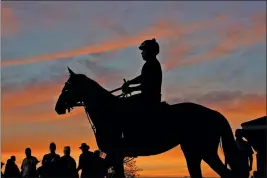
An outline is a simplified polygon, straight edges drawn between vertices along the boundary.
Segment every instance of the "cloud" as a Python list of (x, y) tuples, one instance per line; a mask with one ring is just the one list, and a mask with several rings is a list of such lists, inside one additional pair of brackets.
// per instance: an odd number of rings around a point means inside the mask
[[(46, 102), (56, 102), (60, 94), (63, 87), (69, 76), (69, 74), (65, 72), (65, 74), (53, 80), (47, 81), (37, 81), (33, 80), (25, 85), (26, 86), (20, 88), (8, 85), (4, 86), (2, 89), (2, 111), (8, 111), (18, 107), (32, 106), (33, 105), (40, 104)], [(99, 66), (93, 62), (87, 61), (81, 61), (81, 63), (86, 69), (91, 71), (96, 75), (92, 76), (94, 77), (88, 76), (97, 82), (104, 87), (109, 86), (113, 87), (113, 86), (119, 84), (117, 83), (122, 81), (118, 80), (123, 76), (125, 72), (105, 67)]]
[[(10, 32), (14, 32), (15, 29), (17, 33), (18, 30), (25, 31), (31, 31), (37, 27), (42, 27), (47, 29), (51, 28), (55, 30), (59, 25), (65, 23), (69, 22), (69, 20), (73, 18), (78, 18), (74, 15), (76, 10), (72, 4), (68, 4), (57, 2), (42, 2), (19, 2), (13, 3), (7, 2), (3, 2), (2, 7), (2, 22), (6, 22), (3, 24), (7, 24), (5, 28)], [(15, 12), (17, 12), (18, 16), (15, 15)]]
[[(2, 142), (4, 146), (2, 150), (6, 158), (6, 154), (13, 154), (21, 152), (28, 146), (32, 147), (35, 155), (40, 155), (40, 160), (45, 151), (48, 148), (49, 142), (54, 141), (57, 143), (59, 150), (63, 148), (66, 145), (73, 147), (74, 156), (78, 158), (79, 152), (78, 146), (82, 142), (86, 142), (92, 145), (93, 149), (97, 148), (94, 138), (92, 136), (92, 132), (90, 128), (84, 127), (81, 128), (81, 119), (78, 118), (83, 115), (71, 115), (70, 119), (60, 122), (54, 118), (54, 111), (40, 110), (36, 109), (44, 107), (39, 106), (27, 111), (22, 108), (23, 113), (18, 112), (18, 110), (14, 110), (8, 117), (4, 115), (2, 121), (5, 130), (9, 128), (5, 120), (15, 118), (13, 121), (12, 128), (20, 127), (20, 131), (25, 130), (22, 134), (16, 135), (13, 131), (12, 135), (5, 135)], [(228, 91), (215, 91), (204, 94), (198, 94), (176, 99), (173, 102), (193, 101), (198, 103), (205, 104), (213, 108), (217, 108), (225, 112), (241, 112), (246, 114), (248, 119), (252, 119), (253, 111), (258, 115), (265, 111), (266, 105), (266, 101), (265, 96), (257, 94), (248, 94), (237, 91), (232, 92)], [(167, 175), (171, 176), (178, 175), (188, 175), (186, 164), (183, 154), (180, 149), (178, 151), (176, 148), (167, 153), (151, 157), (141, 157), (137, 159), (138, 165), (144, 169), (142, 173), (143, 176), (154, 176)], [(32, 120), (38, 121), (39, 119), (44, 120), (40, 123), (38, 122), (34, 122), (36, 124), (42, 125), (42, 129), (35, 132)], [(205, 175), (216, 176), (216, 174), (206, 165), (204, 165)], [(240, 123), (240, 119), (237, 117), (230, 117), (229, 121)], [(40, 137), (32, 137), (30, 133), (40, 133)], [(45, 122), (53, 119), (54, 121), (52, 126), (50, 122), (46, 124)], [(12, 142), (16, 138), (17, 142), (15, 143), (19, 146), (13, 147), (14, 143)], [(158, 160), (162, 160), (164, 159), (168, 159), (168, 164)], [(49, 132), (45, 136), (41, 136), (46, 132), (49, 127)], [(20, 119), (25, 124), (20, 123)], [(58, 128), (61, 124), (63, 127)], [(17, 119), (21, 114), (21, 118)], [(68, 129), (68, 133), (64, 132)], [(57, 132), (57, 136), (55, 136), (55, 132)], [(86, 122), (85, 117), (83, 122)], [(80, 131), (73, 130), (74, 128)]]
[(96, 61), (93, 62), (88, 60), (84, 60), (79, 63), (82, 65), (87, 69), (91, 71), (95, 75), (96, 79), (96, 81), (100, 83), (100, 84), (104, 84), (104, 85), (110, 82), (112, 82), (116, 81), (116, 76), (117, 78), (117, 79), (125, 75), (126, 72), (118, 69), (109, 67), (101, 66), (96, 63)]
[(1, 7), (1, 36), (8, 36), (16, 34), (19, 30), (19, 22), (15, 13), (12, 8), (6, 7)]
[(26, 87), (19, 90), (12, 91), (10, 92), (7, 90), (2, 93), (2, 110), (11, 110), (17, 107), (20, 107), (29, 105), (33, 105), (54, 100), (56, 96), (59, 96), (66, 80), (62, 81), (47, 83), (43, 83), (35, 85), (29, 85)]
[(14, 109), (11, 111), (2, 111), (2, 122), (3, 126), (20, 125), (22, 125), (26, 123), (33, 123), (37, 122), (40, 123), (49, 122), (55, 120), (60, 120), (74, 117), (75, 116), (79, 117), (81, 116), (85, 116), (84, 112), (82, 108), (73, 110), (72, 112), (62, 115), (58, 115), (55, 110), (54, 108), (54, 104), (50, 102), (48, 106), (42, 106), (42, 109), (40, 105), (32, 106), (25, 107), (21, 109)]
[(203, 47), (203, 46), (212, 42), (212, 39), (210, 38), (205, 37), (189, 39), (187, 37), (189, 36), (185, 36), (184, 38), (173, 39), (172, 38), (171, 43), (164, 52), (163, 58), (164, 62), (163, 61), (163, 66), (166, 71), (168, 71), (174, 68), (187, 61), (186, 57), (187, 58), (190, 55), (196, 55), (196, 54), (195, 50), (199, 47)]
[[(2, 159), (5, 160), (11, 155), (16, 155), (20, 165), (23, 154), (25, 147), (30, 146), (33, 148), (33, 154), (40, 159), (48, 150), (49, 142), (54, 140), (57, 144), (59, 153), (61, 154), (63, 146), (70, 145), (72, 148), (72, 155), (77, 159), (80, 153), (79, 146), (81, 142), (86, 142), (91, 146), (93, 150), (97, 148), (95, 141), (91, 136), (91, 129), (82, 128), (77, 126), (81, 124), (79, 118), (82, 117), (86, 123), (82, 110), (80, 114), (74, 115), (66, 115), (69, 119), (59, 116), (54, 112), (53, 103), (58, 96), (64, 84), (65, 80), (59, 80), (58, 85), (53, 83), (35, 84), (33, 83), (22, 90), (10, 92), (9, 88), (4, 89), (2, 104), (3, 109), (2, 122), (3, 133), (2, 142)], [(121, 39), (117, 41), (117, 38), (108, 39), (97, 45), (91, 45), (83, 51), (72, 51), (73, 53), (66, 52), (46, 55), (39, 57), (29, 58), (30, 62), (36, 62), (57, 59), (57, 54), (70, 56), (74, 56), (89, 52), (96, 56), (102, 55), (102, 52), (123, 48), (140, 43), (140, 41), (134, 39), (135, 37), (139, 39), (139, 35), (146, 37), (156, 34), (160, 37), (170, 39), (175, 35), (179, 37), (196, 32), (202, 29), (207, 29), (217, 23), (205, 21), (201, 25), (201, 22), (182, 26), (176, 24), (171, 21), (158, 20), (158, 23), (149, 29), (129, 37), (125, 28), (116, 26), (116, 22), (109, 27), (115, 32), (124, 34), (127, 39)], [(227, 115), (230, 121), (240, 122), (240, 120), (250, 119), (265, 112), (266, 102), (265, 96), (257, 94), (246, 94), (239, 91), (234, 92), (224, 91), (216, 92), (186, 96), (175, 101), (184, 101), (189, 100), (196, 101), (223, 112)], [(186, 164), (182, 152), (175, 149), (169, 153), (151, 157), (141, 157), (137, 160), (144, 170), (141, 175), (183, 175), (188, 175)], [(197, 43), (192, 44), (181, 41), (181, 43), (175, 43), (171, 46), (166, 57), (169, 61), (170, 70), (173, 66), (186, 65), (186, 57), (194, 52), (196, 46), (203, 44), (210, 43), (210, 38), (195, 42)], [(107, 68), (100, 69), (96, 66), (89, 62), (87, 67), (96, 69), (93, 72), (98, 76), (97, 80), (104, 85), (120, 77), (120, 74), (111, 70), (106, 72)], [(212, 56), (222, 56), (230, 53), (236, 50), (235, 45), (228, 47), (218, 45), (211, 49), (216, 52), (206, 55), (212, 60)], [(233, 45), (230, 40), (225, 42), (223, 39), (239, 36), (238, 27), (231, 26), (231, 28), (226, 34), (227, 28), (221, 35), (222, 38), (221, 43)], [(251, 38), (245, 37), (245, 41), (234, 42), (240, 47), (239, 43), (250, 44), (258, 43), (260, 37), (263, 35), (259, 24), (259, 32), (261, 32), (259, 37), (254, 34), (247, 33)], [(2, 63), (6, 66), (20, 64), (25, 64), (18, 61), (21, 59), (14, 59), (13, 64), (12, 62)], [(193, 64), (207, 60), (204, 55), (197, 61), (188, 62), (188, 64)], [(8, 137), (3, 130), (10, 130)], [(43, 128), (38, 130), (39, 127), (33, 127), (39, 124)], [(207, 173), (209, 175), (215, 176), (217, 174)], [(66, 122), (73, 119), (76, 122)], [(19, 129), (15, 135), (15, 128)], [(168, 163), (161, 160), (168, 159)], [(259, 18), (259, 23), (264, 21)], [(63, 127), (58, 129), (59, 124)], [(114, 40), (116, 44), (111, 44)], [(178, 62), (172, 60), (176, 58)], [(28, 58), (24, 58), (27, 62)], [(206, 168), (204, 172), (208, 172)], [(30, 108), (32, 110), (25, 110)]]
[(193, 94), (185, 96), (178, 98), (169, 99), (168, 103), (175, 104), (173, 103), (191, 102), (203, 105), (203, 106), (208, 107), (214, 110), (216, 110), (222, 113), (233, 125), (235, 127), (239, 125), (245, 121), (250, 120), (266, 115), (266, 95), (264, 94), (244, 93), (240, 91), (212, 91), (207, 93), (201, 94)]
[(186, 101), (190, 101), (199, 103), (207, 105), (211, 105), (216, 106), (225, 107), (229, 108), (234, 107), (234, 108), (239, 107), (244, 103), (253, 105), (258, 103), (259, 105), (265, 103), (266, 105), (266, 99), (265, 95), (262, 94), (244, 93), (241, 91), (213, 91), (203, 94), (194, 94), (182, 97), (183, 98), (178, 98), (170, 100), (171, 103), (176, 102)]
[[(35, 65), (15, 66), (11, 68), (2, 68), (2, 91), (5, 92), (7, 91), (10, 92), (14, 90), (20, 90), (27, 87), (31, 86), (35, 87), (39, 85), (43, 85), (42, 87), (46, 87), (45, 85), (53, 85), (62, 84), (68, 79), (68, 75), (67, 66), (73, 69), (75, 72), (84, 74), (93, 79), (97, 81), (101, 80), (101, 84), (113, 83), (108, 79), (116, 79), (111, 76), (117, 76), (118, 81), (119, 76), (123, 77), (125, 71), (117, 69), (116, 70), (116, 66), (112, 67), (106, 67), (105, 64), (98, 64), (98, 58), (103, 58), (102, 54), (97, 57), (93, 57), (90, 55), (75, 57), (75, 59), (69, 59), (56, 61), (52, 61), (49, 63), (42, 64), (37, 62)], [(104, 56), (109, 55), (107, 54), (103, 54)]]
[[(61, 133), (65, 133), (65, 135), (70, 135), (74, 134), (75, 136), (75, 131), (85, 129), (91, 129), (87, 119), (86, 115), (83, 110), (83, 108), (77, 109), (70, 113), (63, 115), (57, 117), (54, 110), (49, 110), (50, 108), (43, 109), (43, 110), (37, 107), (32, 107), (25, 109), (27, 111), (20, 111), (14, 110), (18, 113), (3, 114), (2, 118), (4, 118), (4, 123), (2, 120), (2, 129), (5, 134), (3, 141), (6, 141), (7, 138), (11, 139), (12, 138), (20, 137), (21, 136), (26, 137), (30, 137), (36, 134), (40, 134), (44, 133), (47, 138), (51, 137), (53, 135)], [(64, 132), (68, 129), (69, 133)], [(36, 111), (30, 112), (34, 109), (34, 110), (38, 110)], [(37, 111), (41, 111), (40, 115)], [(23, 112), (26, 115), (22, 115)], [(92, 137), (92, 134), (88, 135)], [(16, 140), (15, 138), (11, 140)], [(60, 136), (62, 135), (57, 135)]]
[(180, 24), (175, 21), (164, 21), (160, 20), (153, 25), (135, 35), (131, 35), (122, 39), (118, 39), (115, 37), (105, 40), (103, 42), (93, 45), (88, 46), (81, 48), (59, 53), (46, 54), (38, 56), (26, 58), (14, 59), (9, 59), (2, 62), (1, 66), (22, 65), (22, 64), (39, 62), (44, 61), (60, 59), (64, 59), (80, 55), (84, 55), (88, 54), (106, 52), (128, 47), (134, 45), (138, 44), (145, 39), (154, 38), (154, 37), (158, 39), (163, 38), (172, 38), (174, 35), (177, 36), (190, 33), (203, 29), (208, 28), (214, 24), (214, 23), (218, 23), (218, 18), (222, 17), (216, 17), (213, 19), (205, 20), (194, 22), (187, 24), (181, 26)]
[[(254, 15), (250, 18), (252, 25), (248, 26), (240, 22), (234, 22), (221, 29), (219, 32), (214, 35), (218, 36), (218, 34), (221, 38), (219, 42), (215, 46), (208, 50), (200, 54), (195, 57), (187, 58), (187, 54), (193, 49), (187, 46), (186, 50), (181, 52), (179, 57), (183, 57), (186, 59), (181, 59), (177, 58), (175, 59), (171, 59), (166, 63), (165, 68), (166, 70), (170, 70), (180, 66), (189, 65), (207, 61), (220, 59), (220, 57), (233, 53), (242, 48), (245, 48), (255, 44), (263, 42), (266, 38), (266, 23), (262, 19), (264, 18), (262, 14)], [(208, 41), (211, 37), (206, 40)]]
[[(114, 19), (109, 17), (105, 17), (101, 18), (100, 16), (100, 18), (96, 20), (98, 21), (95, 23), (99, 23), (100, 27), (103, 28), (110, 30), (115, 33), (118, 37), (125, 37), (130, 36), (130, 34), (126, 29), (125, 27), (120, 24), (122, 24), (118, 19)], [(127, 12), (128, 11), (124, 12), (127, 13)]]

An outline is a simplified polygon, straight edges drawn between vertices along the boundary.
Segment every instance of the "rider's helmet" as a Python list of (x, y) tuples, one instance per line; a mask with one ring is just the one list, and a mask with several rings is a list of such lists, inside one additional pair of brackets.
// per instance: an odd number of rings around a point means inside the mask
[(152, 40), (147, 40), (143, 41), (141, 45), (139, 47), (140, 50), (145, 50), (152, 54), (157, 55), (159, 54), (159, 45), (154, 37)]

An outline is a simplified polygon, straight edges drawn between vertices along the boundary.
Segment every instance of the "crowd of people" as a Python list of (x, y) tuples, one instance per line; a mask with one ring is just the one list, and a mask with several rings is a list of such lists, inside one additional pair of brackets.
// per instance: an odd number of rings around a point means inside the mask
[[(1, 173), (2, 177), (8, 177), (12, 178), (21, 177), (25, 178), (28, 177), (54, 177), (80, 178), (78, 173), (81, 169), (81, 178), (90, 177), (96, 177), (103, 178), (108, 176), (108, 171), (105, 167), (104, 159), (102, 159), (100, 155), (101, 151), (97, 150), (93, 152), (89, 151), (90, 147), (85, 143), (81, 144), (80, 148), (82, 152), (79, 158), (78, 167), (74, 159), (71, 155), (71, 148), (68, 146), (64, 147), (64, 155), (62, 156), (56, 153), (56, 145), (53, 141), (50, 145), (50, 153), (44, 155), (42, 161), (42, 165), (37, 169), (37, 165), (40, 161), (36, 157), (32, 156), (31, 152), (31, 148), (25, 148), (25, 154), (26, 156), (23, 161), (21, 165), (21, 172), (16, 163), (16, 157), (12, 156), (7, 160), (6, 164), (1, 162)], [(2, 173), (2, 168), (5, 164), (5, 169)]]
[[(5, 164), (1, 162), (1, 171), (2, 177), (16, 178), (17, 177), (25, 178), (32, 177), (47, 177), (54, 178), (58, 177), (75, 178), (80, 178), (78, 173), (81, 169), (81, 178), (86, 178), (95, 177), (101, 178), (108, 177), (109, 175), (105, 165), (105, 160), (101, 158), (99, 149), (93, 152), (89, 151), (90, 147), (85, 143), (81, 144), (80, 148), (82, 152), (79, 158), (78, 167), (76, 161), (72, 158), (71, 153), (71, 148), (68, 146), (64, 147), (64, 154), (61, 158), (60, 155), (56, 154), (56, 145), (53, 141), (50, 145), (50, 153), (43, 156), (41, 168), (40, 166), (37, 170), (37, 165), (40, 161), (36, 157), (32, 156), (30, 148), (26, 148), (25, 151), (26, 156), (23, 161), (21, 167), (21, 172), (16, 164), (16, 157), (12, 156), (7, 160), (4, 173), (2, 173), (2, 167)], [(242, 163), (246, 164), (247, 170), (244, 170), (248, 178), (251, 170), (252, 170), (253, 158), (253, 151), (251, 147), (248, 142), (244, 140), (240, 129), (237, 129), (235, 134), (236, 140), (237, 145), (241, 152), (243, 160)], [(227, 165), (227, 160), (225, 160), (225, 164)]]

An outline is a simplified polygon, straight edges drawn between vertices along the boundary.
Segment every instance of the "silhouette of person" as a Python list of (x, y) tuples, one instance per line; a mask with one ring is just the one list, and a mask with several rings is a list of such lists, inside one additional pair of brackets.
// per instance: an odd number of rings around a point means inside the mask
[[(150, 106), (153, 108), (154, 105), (160, 103), (161, 101), (161, 97), (162, 75), (162, 71), (160, 63), (157, 59), (157, 57), (156, 57), (159, 53), (159, 45), (155, 39), (150, 40), (145, 40), (139, 47), (139, 48), (142, 52), (141, 53), (142, 57), (145, 62), (141, 71), (141, 74), (135, 78), (124, 83), (122, 87), (122, 91), (125, 93), (130, 93), (136, 91), (141, 91), (141, 93), (122, 99), (123, 100), (124, 100), (128, 106), (129, 103), (130, 107), (134, 106), (137, 107), (141, 105), (144, 106)], [(140, 85), (134, 87), (130, 87), (130, 85), (135, 85), (138, 84)]]
[(85, 143), (82, 143), (80, 147), (78, 147), (82, 150), (82, 154), (79, 157), (79, 164), (77, 170), (77, 171), (82, 170), (81, 174), (81, 178), (83, 178), (94, 177), (93, 172), (93, 164), (94, 156), (93, 152), (89, 151), (90, 147)]
[(43, 167), (45, 171), (46, 176), (51, 177), (55, 177), (59, 176), (59, 165), (60, 157), (57, 153), (56, 155), (56, 144), (53, 142), (51, 142), (49, 147), (50, 151), (51, 152), (43, 156), (42, 163)]
[(248, 177), (251, 170), (252, 170), (253, 160), (253, 151), (252, 147), (248, 144), (248, 142), (243, 139), (242, 131), (241, 129), (237, 129), (235, 133), (236, 141), (238, 147), (242, 154), (242, 157), (244, 157), (244, 163), (245, 163), (247, 167), (246, 174), (248, 174)]
[[(242, 172), (244, 177), (248, 178), (252, 169), (253, 161), (253, 152), (252, 148), (248, 143), (248, 142), (243, 139), (242, 129), (237, 129), (235, 133), (236, 141), (237, 146), (241, 154), (240, 159), (239, 157), (240, 161), (239, 165), (241, 169), (242, 168), (243, 171)], [(226, 165), (227, 163), (227, 158), (226, 160)]]
[(1, 164), (1, 177), (4, 177), (2, 170), (2, 167), (5, 165), (2, 161)]
[(23, 161), (21, 166), (22, 176), (23, 177), (37, 177), (37, 172), (36, 167), (39, 162), (36, 157), (32, 156), (31, 151), (31, 149), (30, 148), (26, 148), (25, 151), (26, 157)]
[(15, 156), (11, 156), (11, 158), (7, 160), (7, 162), (5, 168), (4, 176), (7, 177), (12, 177), (12, 178), (16, 177), (20, 177), (21, 175), (20, 171), (18, 167), (15, 162), (16, 161), (16, 157)]
[(108, 175), (108, 171), (105, 166), (105, 160), (100, 157), (100, 153), (102, 153), (98, 150), (94, 151), (94, 167), (95, 165), (94, 172), (94, 176), (99, 178), (103, 178)]
[(61, 176), (64, 177), (73, 178), (77, 178), (79, 177), (76, 167), (76, 161), (72, 158), (70, 154), (71, 152), (71, 150), (69, 146), (65, 146), (64, 149), (64, 157), (63, 155), (60, 159), (61, 171)]

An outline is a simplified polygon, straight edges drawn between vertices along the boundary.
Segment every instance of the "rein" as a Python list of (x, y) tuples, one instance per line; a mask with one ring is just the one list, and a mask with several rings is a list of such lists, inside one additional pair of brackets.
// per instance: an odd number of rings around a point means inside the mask
[(90, 124), (95, 136), (96, 136), (96, 128), (92, 121), (91, 120), (89, 114), (86, 109), (86, 106), (82, 106), (84, 107), (87, 118)]
[[(96, 136), (96, 128), (91, 119), (90, 118), (89, 114), (86, 109), (86, 106), (83, 104), (78, 104), (78, 106), (83, 106), (88, 120), (90, 124), (95, 136)], [(120, 98), (124, 98), (128, 96), (128, 94), (124, 93), (121, 94), (116, 97)]]
[[(88, 113), (85, 105), (81, 102), (82, 103), (77, 103), (77, 106), (83, 106), (88, 120), (94, 133), (94, 134), (96, 138), (96, 128), (91, 119), (90, 118), (89, 113)], [(123, 162), (126, 163), (131, 161), (136, 158), (134, 157), (125, 157)], [(131, 93), (123, 93), (117, 96), (119, 98), (124, 98), (128, 96), (129, 95), (131, 95)], [(116, 89), (110, 92), (111, 93), (112, 93), (121, 89), (122, 88), (117, 88), (119, 89)], [(70, 111), (70, 108), (69, 109)]]

